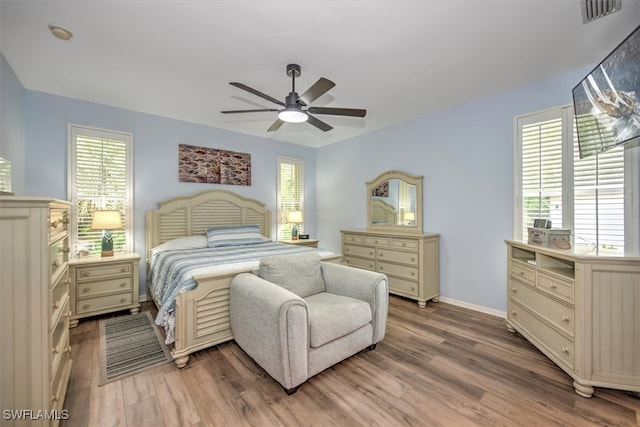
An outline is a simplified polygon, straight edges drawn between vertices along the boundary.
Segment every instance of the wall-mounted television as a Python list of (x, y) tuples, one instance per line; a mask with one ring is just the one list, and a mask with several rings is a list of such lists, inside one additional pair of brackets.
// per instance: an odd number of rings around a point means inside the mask
[(630, 142), (640, 137), (640, 25), (624, 40), (616, 48), (573, 89), (573, 96), (580, 158), (584, 158), (607, 150), (618, 145)]

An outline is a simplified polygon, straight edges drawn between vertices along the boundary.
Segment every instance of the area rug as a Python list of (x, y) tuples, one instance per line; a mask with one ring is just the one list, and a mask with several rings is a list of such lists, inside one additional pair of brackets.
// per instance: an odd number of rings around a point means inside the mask
[(100, 321), (100, 354), (101, 360), (100, 385), (108, 383), (173, 361), (170, 351), (164, 343), (161, 332), (155, 324), (150, 313), (146, 311), (135, 314), (105, 319)]

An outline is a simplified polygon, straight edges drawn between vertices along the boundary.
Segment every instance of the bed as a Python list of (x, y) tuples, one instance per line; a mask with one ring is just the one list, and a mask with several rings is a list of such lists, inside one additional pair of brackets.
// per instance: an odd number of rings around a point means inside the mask
[(185, 197), (180, 197), (160, 202), (158, 209), (148, 211), (146, 217), (147, 295), (159, 307), (157, 322), (170, 327), (173, 344), (172, 355), (177, 366), (181, 368), (187, 365), (191, 353), (228, 341), (232, 339), (229, 318), (229, 286), (233, 277), (242, 272), (250, 272), (258, 266), (259, 257), (267, 253), (269, 246), (284, 252), (318, 251), (325, 261), (340, 262), (340, 254), (308, 247), (266, 241), (255, 246), (262, 248), (253, 258), (249, 256), (240, 261), (229, 258), (229, 262), (223, 262), (209, 268), (198, 268), (192, 276), (195, 287), (181, 290), (170, 303), (171, 318), (163, 317), (161, 313), (167, 311), (167, 301), (160, 301), (154, 290), (158, 283), (153, 283), (151, 261), (159, 256), (157, 250), (152, 253), (152, 249), (168, 245), (185, 237), (205, 235), (207, 229), (214, 227), (222, 228), (230, 226), (257, 226), (262, 236), (271, 239), (271, 214), (261, 202), (224, 190), (209, 190)]

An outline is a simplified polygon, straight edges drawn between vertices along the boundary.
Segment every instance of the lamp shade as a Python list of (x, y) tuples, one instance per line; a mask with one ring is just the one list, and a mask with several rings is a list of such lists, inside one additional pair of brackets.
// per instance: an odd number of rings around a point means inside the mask
[(302, 223), (303, 221), (302, 211), (292, 211), (288, 213), (287, 218), (287, 222), (290, 223)]
[(122, 227), (121, 215), (119, 211), (115, 210), (94, 210), (91, 225), (91, 229), (96, 230), (110, 230), (121, 229)]

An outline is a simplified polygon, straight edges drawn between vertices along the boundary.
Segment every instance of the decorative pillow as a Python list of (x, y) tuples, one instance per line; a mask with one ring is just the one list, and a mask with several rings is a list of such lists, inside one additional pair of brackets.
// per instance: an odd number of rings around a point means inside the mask
[(262, 236), (258, 225), (246, 225), (244, 226), (227, 226), (213, 227), (206, 230), (207, 238), (207, 244), (210, 248), (230, 246), (254, 244), (263, 242), (268, 240)]
[(325, 291), (325, 286), (321, 271), (321, 259), (320, 255), (314, 252), (285, 255), (276, 255), (264, 257), (261, 259), (258, 270), (258, 276), (268, 281), (276, 284), (296, 294), (302, 298)]
[(177, 250), (194, 249), (207, 248), (207, 237), (203, 234), (201, 235), (196, 235), (183, 237), (174, 239), (166, 242), (150, 250), (152, 254), (153, 254), (168, 250)]

